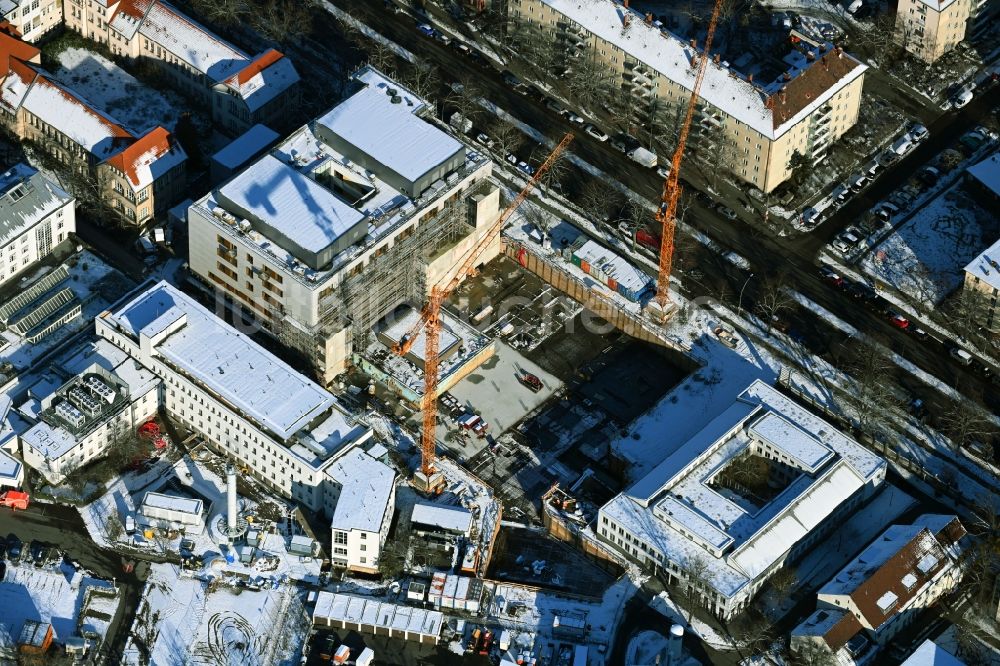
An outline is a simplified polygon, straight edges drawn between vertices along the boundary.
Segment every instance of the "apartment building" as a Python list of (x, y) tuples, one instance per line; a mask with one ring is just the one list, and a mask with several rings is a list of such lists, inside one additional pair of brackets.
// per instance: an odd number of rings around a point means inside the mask
[[(715, 163), (762, 191), (769, 193), (791, 176), (791, 157), (797, 152), (815, 165), (824, 159), (831, 145), (857, 123), (866, 66), (833, 45), (812, 46), (802, 42), (783, 59), (784, 70), (772, 81), (759, 81), (751, 74), (744, 75), (716, 57), (707, 65), (692, 142), (699, 144), (701, 150), (716, 156)], [(696, 76), (695, 59), (701, 54), (694, 42), (684, 41), (618, 0), (508, 0), (508, 11), (515, 30), (528, 26), (550, 31), (565, 49), (568, 67), (577, 59), (592, 58), (606, 66), (616, 88), (644, 109), (687, 106)]]
[[(499, 189), (490, 182), (490, 158), (470, 149), (428, 118), (434, 107), (369, 66), (354, 76), (355, 91), (337, 106), (292, 134), (289, 138), (227, 182), (194, 203), (188, 210), (190, 270), (231, 307), (310, 361), (319, 377), (328, 383), (351, 362), (352, 354), (372, 338), (374, 323), (403, 303), (423, 304), (430, 287), (456, 266), (500, 215)], [(480, 258), (484, 264), (499, 253), (499, 237)]]
[(873, 647), (890, 645), (897, 635), (944, 595), (956, 588), (963, 575), (959, 560), (966, 531), (957, 517), (952, 515), (924, 514), (910, 525), (895, 525), (888, 528), (817, 592), (817, 611), (792, 631), (791, 646), (794, 652), (811, 642), (836, 655), (850, 656), (855, 664), (870, 660), (874, 652)]
[(373, 431), (354, 421), (330, 393), (304, 377), (170, 284), (160, 281), (113, 312), (105, 312), (95, 320), (97, 335), (126, 353), (161, 380), (162, 408), (176, 421), (195, 432), (222, 455), (239, 460), (262, 484), (310, 509), (330, 515), (335, 561), (349, 570), (376, 572), (379, 554), (393, 516), (396, 472), (361, 449), (372, 444)]
[(13, 279), (20, 273), (50, 254), (55, 247), (67, 240), (69, 234), (75, 232), (75, 199), (39, 172), (26, 164), (19, 163), (0, 175), (0, 286)]
[(299, 76), (290, 60), (272, 48), (254, 56), (243, 52), (191, 19), (169, 4), (155, 0), (63, 0), (66, 26), (90, 39), (107, 45), (114, 54), (155, 64), (180, 92), (199, 101), (210, 109), (213, 121), (219, 129), (234, 136), (241, 134), (258, 122), (278, 128), (286, 127), (297, 106)]
[(186, 189), (186, 153), (165, 128), (157, 127), (138, 137), (118, 122), (39, 67), (40, 55), (36, 48), (0, 32), (0, 122), (21, 139), (32, 142), (36, 147), (67, 167), (89, 175), (98, 186), (101, 199), (129, 225), (141, 225), (175, 205)]
[(38, 422), (20, 436), (20, 447), (25, 464), (37, 471), (50, 483), (58, 484), (75, 471), (92, 461), (105, 455), (112, 442), (129, 439), (141, 423), (156, 414), (158, 402), (157, 384), (148, 373), (140, 383), (141, 391), (133, 395), (128, 382), (96, 363), (39, 401)]
[(907, 51), (927, 63), (931, 63), (952, 49), (965, 38), (968, 22), (980, 8), (982, 4), (971, 0), (900, 0), (897, 9), (894, 32), (895, 41)]
[(1000, 336), (1000, 308), (997, 303), (1000, 298), (1000, 238), (994, 244), (985, 250), (970, 262), (964, 269), (963, 289), (973, 298), (976, 305), (973, 309), (980, 323), (995, 336)]
[(742, 612), (777, 569), (800, 558), (867, 500), (885, 479), (886, 462), (759, 379), (738, 395), (732, 405), (679, 447), (641, 479), (598, 510), (597, 536), (634, 563), (679, 585), (693, 586), (705, 607), (725, 620)]
[(25, 42), (34, 42), (62, 24), (62, 0), (0, 0), (0, 15), (21, 37)]

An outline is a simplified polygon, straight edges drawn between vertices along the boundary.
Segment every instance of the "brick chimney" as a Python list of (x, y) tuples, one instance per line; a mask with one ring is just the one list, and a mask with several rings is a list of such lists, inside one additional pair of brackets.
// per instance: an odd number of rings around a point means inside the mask
[(628, 9), (629, 7), (629, 0), (623, 0), (623, 4), (624, 8)]
[(647, 25), (652, 25), (654, 20), (653, 15), (652, 13), (647, 13), (645, 17), (645, 21)]
[(790, 81), (792, 77), (791, 77), (790, 73), (786, 71), (783, 75), (783, 80), (787, 82), (788, 81)]
[(721, 59), (721, 55), (719, 54), (715, 54), (713, 58), (713, 62), (718, 65), (720, 63)]
[(697, 43), (696, 39), (692, 38), (689, 42), (691, 48), (696, 49), (697, 47)]
[(747, 76), (747, 79), (749, 83), (753, 83), (753, 77), (754, 77), (753, 73), (749, 73)]

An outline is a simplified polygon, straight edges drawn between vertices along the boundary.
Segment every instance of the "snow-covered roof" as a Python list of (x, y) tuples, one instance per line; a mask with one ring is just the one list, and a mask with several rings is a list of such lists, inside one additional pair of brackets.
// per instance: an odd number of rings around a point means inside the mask
[[(317, 119), (317, 123), (389, 169), (412, 182), (417, 180), (464, 151), (463, 144), (417, 115), (425, 106), (425, 102), (394, 82), (369, 69), (355, 78), (365, 84), (363, 88)], [(397, 103), (393, 103), (392, 90), (402, 99)]]
[(135, 338), (150, 337), (174, 329), (153, 345), (155, 353), (229, 404), (238, 412), (258, 422), (285, 441), (335, 404), (332, 395), (211, 313), (193, 299), (166, 282), (159, 282), (107, 317)]
[(637, 293), (642, 291), (649, 283), (652, 278), (625, 259), (593, 240), (587, 240), (582, 246), (574, 251), (579, 258), (598, 268), (607, 276), (613, 278), (616, 282)]
[(20, 461), (9, 454), (6, 450), (0, 449), (0, 481), (4, 482), (9, 486), (11, 481), (18, 480), (21, 475), (22, 465)]
[(143, 500), (141, 508), (144, 511), (149, 508), (171, 511), (196, 515), (200, 515), (202, 510), (203, 504), (202, 500), (187, 497), (165, 494), (151, 491), (146, 493)]
[(250, 56), (215, 35), (210, 31), (166, 3), (156, 2), (147, 12), (139, 28), (139, 33), (157, 44), (212, 80), (218, 82), (224, 81), (238, 72), (250, 62)]
[(337, 403), (321, 422), (305, 431), (300, 432), (298, 436), (298, 443), (291, 448), (305, 460), (314, 459), (318, 462), (325, 460), (352, 444), (359, 444), (371, 435), (371, 430), (363, 425), (351, 422), (346, 412)]
[[(400, 343), (403, 339), (418, 322), (421, 312), (415, 308), (408, 306), (398, 309), (385, 318), (383, 327), (377, 331), (395, 344)], [(444, 356), (444, 352), (454, 346), (459, 340), (458, 336), (450, 330), (446, 323), (439, 328), (438, 343), (439, 355)], [(421, 327), (418, 332), (408, 354), (423, 362), (425, 358), (426, 348), (426, 327)]]
[(178, 142), (174, 141), (168, 131), (162, 127), (155, 127), (123, 150), (109, 158), (107, 162), (126, 175), (129, 184), (137, 191), (141, 190), (150, 185), (156, 180), (187, 160), (186, 153)]
[(411, 522), (427, 526), (440, 528), (449, 531), (468, 533), (471, 526), (472, 516), (471, 512), (461, 507), (418, 502), (413, 507)]
[[(695, 556), (709, 561), (710, 577), (721, 594), (731, 596), (770, 567), (883, 470), (885, 461), (865, 453), (862, 446), (837, 432), (830, 424), (799, 408), (772, 387), (758, 380), (742, 391), (733, 404), (680, 446), (654, 469), (600, 510), (660, 553), (678, 563)], [(770, 500), (761, 504), (714, 485), (714, 479), (729, 463), (754, 448), (759, 440), (794, 458), (791, 464), (803, 471)]]
[(370, 625), (421, 636), (437, 639), (441, 631), (444, 617), (442, 612), (383, 602), (376, 599), (345, 594), (320, 591), (317, 596), (313, 617), (314, 624), (326, 625), (341, 622)]
[(769, 411), (750, 426), (748, 432), (772, 447), (786, 454), (808, 470), (813, 471), (834, 455), (832, 451), (806, 432), (777, 413)]
[(1000, 238), (995, 243), (981, 253), (965, 267), (965, 272), (993, 288), (1000, 290)]
[(135, 138), (118, 121), (100, 111), (76, 93), (47, 77), (38, 75), (20, 104), (26, 110), (63, 134), (92, 154), (101, 159), (108, 157)]
[(925, 639), (915, 652), (899, 666), (965, 666), (965, 663), (940, 647), (930, 639)]
[(234, 170), (241, 166), (275, 142), (280, 138), (279, 134), (263, 124), (256, 124), (212, 156), (213, 160), (227, 169)]
[[(837, 62), (827, 61), (824, 67), (817, 61), (803, 71), (793, 70), (791, 80), (783, 84), (789, 89), (784, 99), (752, 82), (723, 63), (708, 62), (700, 94), (701, 98), (765, 136), (774, 139), (821, 105), (840, 89), (863, 74), (867, 67), (839, 50), (833, 57)], [(541, 0), (548, 6), (690, 91), (694, 86), (696, 71), (692, 66), (692, 59), (699, 53), (689, 43), (655, 25), (646, 23), (642, 14), (612, 0)], [(807, 78), (795, 86), (790, 85), (804, 74)]]
[(320, 253), (365, 220), (365, 215), (312, 179), (271, 155), (266, 155), (219, 189), (219, 196), (255, 218), (258, 223), (276, 231), (307, 252)]
[(348, 531), (357, 530), (375, 533), (379, 532), (385, 519), (391, 519), (390, 502), (393, 498), (393, 491), (396, 475), (394, 470), (383, 463), (371, 457), (359, 448), (353, 448), (335, 461), (326, 471), (329, 476), (341, 487), (340, 492), (331, 520), (331, 529)]
[(300, 77), (290, 59), (274, 49), (269, 49), (259, 55), (225, 82), (235, 89), (244, 100), (251, 113), (259, 109), (298, 82)]
[(0, 248), (17, 238), (58, 209), (73, 201), (71, 196), (35, 169), (24, 163), (18, 163), (0, 176)]
[(967, 173), (996, 195), (1000, 197), (1000, 151), (988, 157), (967, 169)]
[(929, 8), (938, 11), (942, 11), (954, 4), (958, 0), (920, 0), (920, 2)]
[(52, 460), (60, 458), (78, 445), (77, 439), (68, 431), (60, 427), (54, 427), (41, 420), (20, 436), (22, 444), (31, 448), (45, 459)]

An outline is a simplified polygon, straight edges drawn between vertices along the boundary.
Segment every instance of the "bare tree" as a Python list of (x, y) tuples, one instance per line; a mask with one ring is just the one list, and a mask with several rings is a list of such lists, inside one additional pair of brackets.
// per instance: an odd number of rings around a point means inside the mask
[(455, 109), (464, 118), (476, 124), (484, 111), (480, 102), (482, 95), (482, 91), (477, 83), (469, 75), (460, 79), (457, 86), (453, 86), (451, 94), (447, 97), (446, 102)]
[(402, 74), (403, 81), (416, 95), (429, 101), (437, 100), (440, 87), (440, 80), (437, 68), (426, 61), (419, 61), (410, 65)]
[(797, 666), (834, 666), (837, 662), (833, 654), (825, 645), (818, 642), (809, 641), (798, 646), (795, 650), (791, 652), (791, 663)]
[(990, 438), (997, 431), (989, 417), (975, 400), (969, 398), (953, 402), (951, 407), (941, 417), (941, 425), (951, 441), (953, 446), (956, 450), (967, 446), (973, 441), (979, 438)]
[(314, 24), (313, 17), (313, 11), (316, 6), (315, 0), (263, 0), (255, 3), (253, 9), (250, 13), (251, 21), (255, 28), (266, 37), (277, 42), (283, 42), (296, 39), (309, 34)]
[(520, 129), (512, 122), (508, 118), (499, 119), (492, 125), (491, 134), (493, 138), (498, 152), (505, 157), (509, 154), (515, 153), (524, 143), (524, 136)]
[(787, 275), (780, 273), (765, 278), (761, 287), (757, 290), (755, 306), (760, 315), (765, 321), (767, 328), (767, 334), (771, 333), (774, 323), (779, 319), (781, 314), (791, 309), (795, 301), (786, 290), (787, 281)]
[(391, 78), (394, 78), (396, 74), (397, 55), (389, 46), (382, 42), (377, 40), (371, 40), (366, 43), (368, 58), (371, 65)]
[(192, 8), (200, 15), (210, 22), (224, 26), (233, 26), (238, 24), (248, 16), (249, 10), (246, 0), (192, 0)]
[(123, 526), (117, 512), (114, 512), (109, 515), (105, 525), (105, 535), (110, 544), (114, 544), (120, 537), (124, 530)]
[(798, 581), (798, 577), (796, 569), (791, 566), (785, 565), (780, 568), (768, 581), (772, 589), (780, 596), (786, 596), (792, 589)]
[(609, 219), (613, 211), (618, 209), (621, 203), (621, 195), (603, 179), (589, 178), (582, 188), (580, 195), (577, 200), (577, 204), (587, 217), (594, 221), (603, 223)]
[(710, 592), (708, 574), (709, 568), (708, 561), (698, 553), (686, 558), (679, 568), (679, 576), (678, 591), (684, 600), (687, 608), (687, 621), (690, 625), (693, 614), (693, 605), (702, 605), (705, 592)]
[(848, 363), (848, 371), (854, 380), (854, 388), (846, 392), (846, 401), (853, 411), (857, 420), (859, 430), (872, 437), (884, 437), (884, 420), (887, 410), (899, 408), (899, 400), (891, 382), (893, 366), (880, 347), (869, 340), (860, 340), (854, 349), (854, 356)]

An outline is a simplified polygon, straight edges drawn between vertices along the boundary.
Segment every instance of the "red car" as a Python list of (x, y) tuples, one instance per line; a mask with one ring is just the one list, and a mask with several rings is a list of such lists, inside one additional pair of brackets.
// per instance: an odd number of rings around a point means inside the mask
[(910, 323), (908, 319), (901, 315), (897, 313), (890, 313), (889, 318), (889, 322), (894, 326), (900, 329), (905, 330), (910, 327)]
[(533, 392), (537, 393), (543, 388), (543, 384), (537, 376), (531, 373), (526, 372), (518, 374), (518, 378), (519, 382), (528, 388)]

